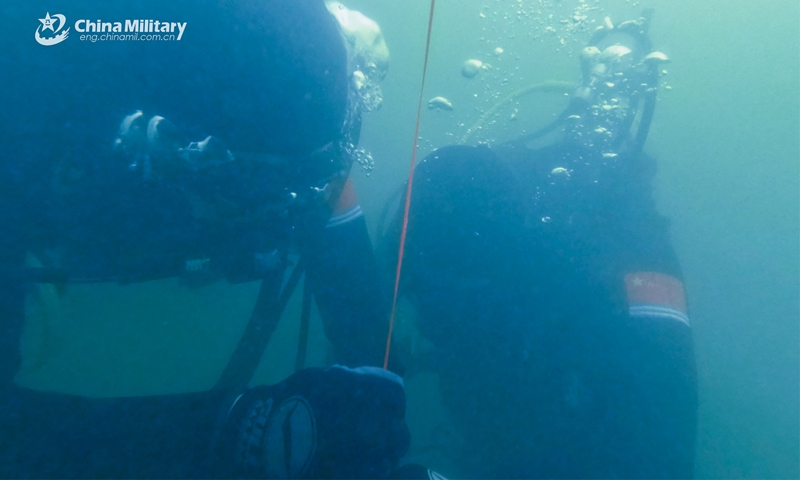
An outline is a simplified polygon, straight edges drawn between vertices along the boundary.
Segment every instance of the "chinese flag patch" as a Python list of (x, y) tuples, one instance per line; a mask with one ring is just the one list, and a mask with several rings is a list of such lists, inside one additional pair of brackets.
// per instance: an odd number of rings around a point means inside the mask
[(630, 316), (660, 317), (677, 320), (689, 325), (689, 320), (687, 315), (685, 295), (682, 282), (675, 277), (655, 272), (634, 272), (626, 275), (625, 280)]

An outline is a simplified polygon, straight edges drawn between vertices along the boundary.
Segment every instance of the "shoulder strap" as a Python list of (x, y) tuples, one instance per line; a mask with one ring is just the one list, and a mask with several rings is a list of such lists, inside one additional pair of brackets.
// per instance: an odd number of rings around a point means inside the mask
[(247, 386), (255, 372), (272, 335), (276, 329), (285, 308), (302, 276), (305, 269), (304, 260), (300, 258), (285, 286), (281, 289), (285, 268), (280, 269), (273, 275), (263, 279), (255, 306), (248, 324), (236, 349), (214, 387), (215, 390), (241, 390)]

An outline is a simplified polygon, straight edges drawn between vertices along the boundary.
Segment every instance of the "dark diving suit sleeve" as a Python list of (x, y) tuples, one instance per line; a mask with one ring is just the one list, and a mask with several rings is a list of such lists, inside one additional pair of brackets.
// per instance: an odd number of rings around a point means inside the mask
[(331, 341), (335, 362), (349, 366), (382, 366), (383, 354), (388, 328), (387, 302), (380, 287), (378, 268), (361, 208), (356, 202), (352, 186), (348, 181), (330, 219), (307, 251), (308, 264), (307, 273), (311, 288), (322, 319), (326, 336)]
[(628, 426), (621, 430), (631, 434), (631, 451), (621, 454), (620, 476), (643, 478), (692, 478), (694, 471), (695, 441), (696, 435), (697, 385), (694, 346), (681, 270), (670, 238), (668, 221), (656, 213), (652, 199), (634, 206), (629, 204), (630, 217), (626, 219), (622, 242), (627, 245), (619, 256), (623, 266), (616, 279), (617, 291), (621, 293), (622, 321), (616, 359), (618, 369), (617, 376), (621, 383), (620, 394), (629, 397), (622, 400), (628, 411), (622, 413)]

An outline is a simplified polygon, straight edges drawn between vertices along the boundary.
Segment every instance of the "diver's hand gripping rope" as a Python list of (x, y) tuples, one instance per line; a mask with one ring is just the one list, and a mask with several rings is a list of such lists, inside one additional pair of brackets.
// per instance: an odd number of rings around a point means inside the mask
[(431, 0), (422, 78), (416, 122), (410, 169), (406, 193), (403, 221), (400, 240), (393, 297), (388, 334), (386, 344), (383, 368), (387, 369), (397, 301), (407, 228), (414, 171), (423, 102), (424, 89), (429, 55), (429, 51), (435, 5), (435, 0)]

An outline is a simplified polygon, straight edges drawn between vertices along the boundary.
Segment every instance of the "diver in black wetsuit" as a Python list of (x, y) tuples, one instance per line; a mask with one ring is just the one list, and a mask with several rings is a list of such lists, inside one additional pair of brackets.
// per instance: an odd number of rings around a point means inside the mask
[[(386, 304), (377, 288), (377, 270), (363, 217), (347, 178), (363, 112), (371, 107), (362, 94), (384, 75), (389, 57), (375, 23), (334, 3), (327, 5), (321, 0), (144, 1), (135, 5), (72, 1), (67, 17), (121, 21), (143, 17), (187, 23), (182, 40), (169, 42), (115, 41), (79, 43), (76, 30), (62, 43), (46, 47), (33, 42), (29, 20), (42, 17), (47, 9), (37, 1), (8, 8), (18, 18), (2, 41), (4, 84), (7, 96), (0, 120), (3, 141), (0, 210), (0, 317), (2, 352), (0, 477), (37, 477), (385, 477), (395, 470), (408, 445), (402, 381), (394, 374), (369, 367), (380, 363), (387, 329)], [(263, 280), (251, 324), (213, 391), (151, 397), (96, 399), (22, 389), (11, 383), (19, 365), (25, 289), (35, 282), (105, 281), (134, 282), (179, 276), (187, 286), (218, 277), (234, 282)], [(291, 248), (298, 252), (339, 367), (303, 370), (276, 386), (246, 389), (280, 313), (283, 280)], [(25, 268), (26, 251), (38, 257), (44, 268)], [(376, 51), (365, 50), (357, 35), (366, 34)]]
[[(455, 476), (481, 478), (689, 478), (693, 476), (697, 394), (692, 334), (686, 308), (681, 270), (669, 237), (669, 222), (657, 213), (652, 193), (656, 162), (642, 151), (655, 105), (659, 66), (667, 57), (651, 49), (645, 19), (600, 29), (582, 53), (583, 78), (566, 110), (556, 122), (535, 134), (493, 147), (452, 146), (434, 151), (416, 168), (404, 260), (404, 291), (418, 312), (420, 330), (433, 344), (433, 367), (439, 374), (444, 401), (464, 438), (456, 463), (464, 468)], [(386, 236), (394, 253), (403, 213), (398, 211)]]

